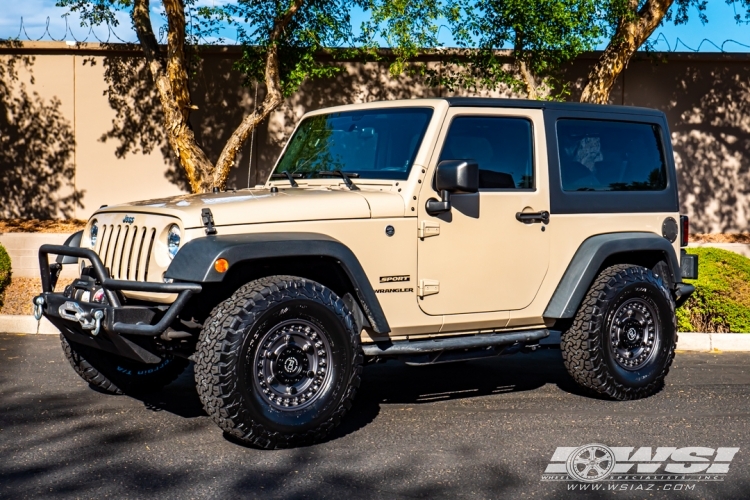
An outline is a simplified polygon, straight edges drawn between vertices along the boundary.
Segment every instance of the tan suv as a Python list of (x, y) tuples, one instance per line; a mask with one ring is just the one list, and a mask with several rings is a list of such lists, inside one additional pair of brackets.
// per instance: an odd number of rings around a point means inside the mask
[[(367, 103), (320, 110), (304, 115), (265, 185), (254, 188), (183, 196), (101, 208), (82, 231), (63, 246), (46, 245), (39, 251), (44, 292), (35, 299), (35, 312), (59, 326), (64, 351), (78, 374), (93, 385), (115, 393), (158, 388), (171, 382), (193, 359), (198, 392), (207, 412), (224, 431), (249, 444), (271, 448), (317, 441), (333, 429), (352, 404), (364, 363), (393, 358), (413, 364), (435, 364), (535, 349), (543, 339), (558, 335), (565, 366), (580, 385), (617, 400), (649, 396), (661, 389), (676, 348), (675, 310), (694, 289), (681, 279), (697, 277), (697, 261), (680, 250), (687, 243), (687, 218), (679, 215), (675, 168), (666, 120), (662, 112), (638, 108), (492, 99), (452, 98)], [(62, 264), (79, 264), (82, 276), (63, 291), (53, 291)], [(48, 264), (48, 254), (58, 254), (56, 263)]]

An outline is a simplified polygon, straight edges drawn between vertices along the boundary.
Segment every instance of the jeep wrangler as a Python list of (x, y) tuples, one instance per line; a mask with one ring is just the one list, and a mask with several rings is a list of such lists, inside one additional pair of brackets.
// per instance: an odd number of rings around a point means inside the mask
[[(679, 214), (677, 181), (666, 118), (662, 112), (642, 108), (477, 98), (450, 98), (366, 103), (313, 111), (303, 116), (264, 186), (101, 207), (65, 245), (43, 245), (39, 252), (43, 292), (34, 299), (35, 316), (44, 316), (60, 329), (63, 351), (79, 376), (100, 390), (118, 394), (159, 388), (173, 381), (193, 360), (197, 390), (206, 411), (222, 430), (242, 442), (264, 448), (295, 446), (323, 439), (351, 407), (365, 363), (393, 359), (418, 365), (461, 361), (536, 349), (549, 338), (558, 338), (563, 361), (573, 380), (590, 391), (619, 401), (650, 396), (662, 388), (677, 345), (675, 311), (695, 289), (682, 278), (697, 278), (697, 259), (681, 250), (688, 242), (688, 219)], [(80, 277), (62, 291), (54, 291), (62, 264), (79, 265)]]

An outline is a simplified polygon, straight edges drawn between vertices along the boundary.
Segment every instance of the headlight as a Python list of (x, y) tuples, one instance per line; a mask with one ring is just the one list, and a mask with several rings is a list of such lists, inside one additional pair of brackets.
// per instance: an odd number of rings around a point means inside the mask
[(181, 235), (179, 227), (174, 223), (169, 229), (167, 239), (167, 246), (170, 258), (174, 258), (179, 249), (180, 244), (181, 240)]
[(97, 238), (98, 234), (98, 222), (97, 220), (93, 220), (90, 229), (90, 244), (93, 249), (96, 245)]

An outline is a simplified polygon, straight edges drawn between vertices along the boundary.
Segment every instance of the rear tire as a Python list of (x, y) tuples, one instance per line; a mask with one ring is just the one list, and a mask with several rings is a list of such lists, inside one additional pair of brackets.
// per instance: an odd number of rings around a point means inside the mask
[(262, 448), (280, 448), (308, 444), (321, 440), (337, 426), (351, 405), (359, 385), (362, 366), (359, 337), (352, 314), (341, 299), (329, 289), (313, 281), (291, 276), (272, 276), (247, 283), (226, 300), (216, 307), (204, 324), (196, 354), (195, 377), (200, 398), (206, 411), (225, 432), (240, 442)]
[(142, 363), (86, 346), (68, 341), (61, 333), (60, 338), (65, 356), (77, 374), (92, 386), (109, 393), (114, 394), (151, 392), (159, 390), (173, 381), (182, 373), (189, 364), (188, 360), (170, 356), (163, 357), (161, 362), (157, 364), (150, 364)]
[(631, 400), (650, 396), (661, 390), (673, 359), (676, 345), (676, 331), (674, 302), (662, 279), (646, 268), (632, 265), (615, 265), (601, 272), (589, 290), (575, 317), (573, 324), (561, 337), (561, 349), (564, 363), (568, 371), (578, 384), (595, 392), (617, 400)]

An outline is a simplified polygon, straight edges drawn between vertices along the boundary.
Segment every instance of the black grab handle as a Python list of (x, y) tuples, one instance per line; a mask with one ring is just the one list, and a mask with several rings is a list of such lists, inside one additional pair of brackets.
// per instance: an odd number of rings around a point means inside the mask
[(517, 220), (526, 224), (535, 223), (544, 223), (545, 225), (549, 223), (550, 215), (549, 211), (542, 211), (540, 212), (516, 212), (516, 218)]

